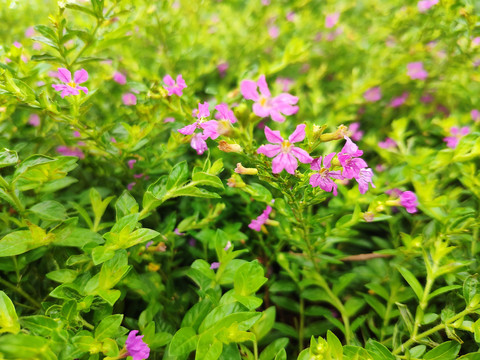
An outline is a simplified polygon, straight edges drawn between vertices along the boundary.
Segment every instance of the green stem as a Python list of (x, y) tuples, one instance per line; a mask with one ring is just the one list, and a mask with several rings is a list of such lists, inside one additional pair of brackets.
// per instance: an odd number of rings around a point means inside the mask
[(300, 314), (299, 333), (299, 352), (300, 352), (304, 349), (303, 345), (304, 335), (304, 323), (305, 319), (304, 308), (304, 301), (303, 297), (300, 296)]
[(41, 308), (41, 304), (30, 296), (24, 290), (20, 288), (1, 278), (0, 279), (0, 283), (4, 285), (10, 289), (16, 292), (22, 296), (37, 308)]
[(8, 194), (10, 198), (17, 208), (21, 215), (25, 212), (25, 208), (24, 207), (15, 193), (15, 191), (14, 186), (9, 184), (1, 175), (0, 177), (0, 187), (2, 187), (7, 190)]
[(254, 355), (255, 360), (258, 360), (258, 345), (256, 339), (253, 341)]

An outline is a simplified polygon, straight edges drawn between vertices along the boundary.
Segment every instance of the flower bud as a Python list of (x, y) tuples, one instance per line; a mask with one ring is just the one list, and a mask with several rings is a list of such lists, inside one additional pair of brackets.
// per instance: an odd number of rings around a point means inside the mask
[(235, 170), (235, 173), (246, 175), (256, 175), (258, 174), (258, 170), (255, 168), (247, 168), (243, 167), (241, 163), (237, 163), (237, 166)]
[(223, 140), (222, 139), (219, 143), (218, 147), (221, 151), (226, 152), (232, 152), (239, 153), (243, 151), (243, 149), (240, 145), (236, 144), (230, 144)]
[(322, 142), (326, 142), (334, 140), (339, 140), (344, 138), (344, 136), (348, 135), (348, 127), (344, 125), (340, 125), (334, 133), (329, 133), (323, 134), (319, 137)]
[(363, 214), (363, 219), (367, 222), (372, 222), (374, 219), (375, 214), (372, 212), (368, 211)]
[(233, 174), (227, 181), (227, 185), (230, 187), (238, 188), (242, 188), (247, 186), (243, 181), (239, 175), (235, 174)]

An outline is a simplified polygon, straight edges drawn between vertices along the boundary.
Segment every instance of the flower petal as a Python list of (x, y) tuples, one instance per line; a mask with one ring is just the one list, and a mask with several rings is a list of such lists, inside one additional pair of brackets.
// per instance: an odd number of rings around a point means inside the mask
[(265, 75), (261, 75), (258, 81), (257, 82), (260, 92), (264, 97), (269, 98), (271, 97), (271, 94), (269, 90), (268, 86), (266, 82)]
[(173, 86), (175, 85), (175, 81), (173, 79), (170, 75), (166, 75), (163, 79), (164, 83), (168, 86)]
[(255, 114), (256, 115), (260, 117), (266, 117), (270, 115), (270, 108), (266, 106), (262, 106), (259, 102), (257, 102), (253, 104), (252, 109)]
[(264, 132), (265, 132), (266, 139), (271, 143), (277, 143), (279, 144), (283, 142), (284, 140), (282, 136), (280, 135), (280, 131), (275, 131), (271, 130), (268, 126), (265, 126)]
[(331, 162), (332, 158), (337, 154), (335, 153), (331, 153), (327, 155), (324, 158), (323, 162), (323, 166), (328, 169), (329, 168), (331, 167)]
[(313, 158), (304, 150), (298, 147), (292, 147), (290, 151), (290, 155), (291, 154), (297, 158), (300, 162), (305, 163), (311, 163), (313, 160)]
[(304, 140), (306, 135), (305, 130), (306, 125), (305, 124), (301, 124), (297, 126), (295, 130), (289, 137), (289, 142), (291, 143), (295, 143), (300, 142)]
[(277, 155), (281, 150), (281, 145), (277, 145), (267, 144), (268, 145), (263, 145), (258, 148), (257, 151), (258, 154), (263, 154), (267, 156), (268, 157), (273, 157)]
[(58, 71), (58, 77), (62, 82), (67, 83), (71, 82), (71, 73), (68, 69), (64, 68), (59, 68)]
[(317, 171), (321, 170), (321, 162), (322, 158), (321, 156), (318, 158), (314, 158), (311, 163), (311, 169), (313, 170), (317, 170)]
[(243, 80), (240, 85), (240, 88), (241, 92), (245, 99), (257, 101), (259, 99), (259, 95), (257, 91), (257, 85), (255, 81), (249, 80)]
[(88, 73), (86, 70), (82, 69), (77, 71), (76, 71), (74, 75), (74, 81), (76, 84), (80, 84), (87, 81), (88, 79)]
[(205, 139), (209, 137), (212, 139), (215, 139), (220, 135), (218, 131), (218, 122), (215, 120), (211, 120), (201, 123), (199, 126), (204, 130), (203, 132), (203, 136)]
[(197, 127), (197, 122), (194, 123), (186, 126), (177, 131), (184, 135), (189, 135), (193, 134), (195, 130)]
[(199, 133), (198, 133), (194, 135), (191, 140), (191, 147), (196, 150), (198, 155), (202, 155), (208, 148), (205, 140), (201, 134)]
[(270, 115), (272, 119), (273, 120), (277, 122), (284, 122), (286, 118), (277, 111), (273, 109), (270, 109)]

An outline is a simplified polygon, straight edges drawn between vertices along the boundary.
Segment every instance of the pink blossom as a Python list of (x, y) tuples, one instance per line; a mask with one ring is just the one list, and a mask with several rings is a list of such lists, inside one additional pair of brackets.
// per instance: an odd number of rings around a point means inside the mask
[(476, 37), (472, 39), (472, 45), (475, 46), (475, 47), (480, 45), (480, 37)]
[(195, 247), (196, 243), (196, 240), (194, 238), (190, 238), (188, 241), (189, 246), (194, 247)]
[(286, 92), (290, 90), (294, 83), (294, 80), (290, 78), (278, 77), (275, 81), (281, 88), (283, 92)]
[(363, 95), (365, 100), (369, 102), (375, 102), (381, 99), (382, 96), (380, 87), (373, 87), (369, 89)]
[(288, 12), (286, 16), (286, 20), (290, 22), (294, 22), (296, 16), (295, 12), (291, 11), (289, 12)]
[(404, 92), (401, 96), (393, 98), (390, 103), (390, 107), (391, 107), (395, 108), (400, 106), (403, 105), (408, 98), (409, 97), (409, 93), (408, 92)]
[(137, 336), (138, 330), (134, 330), (129, 333), (125, 345), (127, 351), (127, 355), (131, 356), (135, 360), (147, 360), (150, 354), (150, 350), (148, 346), (142, 339), (145, 335)]
[(125, 85), (126, 83), (126, 77), (123, 73), (116, 71), (113, 75), (113, 77), (112, 77), (114, 81), (121, 85)]
[(204, 118), (206, 118), (210, 116), (209, 108), (209, 104), (206, 102), (202, 103), (204, 104), (200, 103), (198, 104), (198, 108), (193, 110), (192, 116), (195, 116), (199, 119)]
[(33, 49), (38, 51), (42, 49), (42, 45), (39, 43), (35, 42), (32, 46)]
[(215, 108), (218, 112), (216, 113), (215, 118), (218, 120), (227, 120), (231, 122), (232, 123), (236, 123), (237, 121), (233, 111), (229, 109), (228, 105), (224, 103), (215, 106)]
[(38, 114), (31, 114), (28, 120), (28, 124), (32, 126), (36, 127), (40, 125), (40, 118)]
[(321, 167), (322, 157), (317, 158), (312, 161), (311, 166), (311, 170), (317, 170), (318, 172), (311, 175), (309, 182), (313, 187), (319, 187), (323, 190), (327, 192), (332, 192), (333, 189), (333, 195), (337, 197), (337, 185), (334, 181), (334, 179), (344, 179), (340, 171), (330, 171), (331, 163), (332, 158), (337, 154), (335, 153), (331, 153), (323, 157), (323, 165)]
[(412, 62), (408, 64), (407, 65), (407, 75), (412, 79), (424, 80), (428, 77), (428, 73), (424, 70), (422, 62)]
[(23, 62), (26, 63), (30, 60), (29, 59), (26, 55), (22, 54), (20, 57)]
[(154, 241), (152, 240), (150, 241), (148, 241), (145, 246), (145, 249), (147, 249), (154, 244)]
[(178, 228), (175, 228), (174, 231), (175, 234), (179, 236), (182, 236), (186, 234), (181, 232), (180, 232)]
[(339, 12), (335, 12), (326, 16), (325, 23), (325, 27), (328, 28), (333, 28), (338, 22), (340, 14)]
[(210, 266), (210, 269), (218, 269), (220, 266), (220, 262), (212, 262)]
[(228, 251), (232, 246), (232, 245), (231, 241), (227, 241), (227, 243), (225, 247), (224, 246), (224, 251)]
[(349, 137), (345, 136), (346, 143), (345, 144), (341, 151), (337, 156), (343, 168), (342, 175), (347, 179), (358, 178), (361, 168), (365, 168), (369, 165), (359, 156), (363, 155), (363, 151), (359, 150), (357, 145), (353, 143)]
[(19, 49), (22, 48), (23, 45), (17, 41), (16, 40), (13, 44), (13, 46)]
[(413, 213), (417, 212), (418, 201), (415, 193), (410, 191), (405, 191), (400, 194), (400, 204), (405, 208), (408, 213)]
[(139, 179), (145, 176), (144, 175), (143, 173), (138, 173), (140, 174), (135, 174), (132, 176), (136, 179)]
[(35, 35), (35, 31), (34, 26), (33, 28), (32, 26), (27, 28), (24, 35), (25, 35), (25, 37), (29, 38)]
[[(292, 115), (298, 112), (298, 106), (293, 106), (298, 102), (298, 98), (288, 93), (284, 93), (272, 98), (271, 94), (265, 79), (265, 75), (261, 75), (257, 82), (250, 80), (243, 80), (240, 86), (241, 92), (245, 99), (255, 101), (253, 107), (253, 111), (257, 116), (262, 117), (270, 116), (274, 121), (281, 122), (285, 121), (285, 117), (282, 115)], [(258, 86), (260, 94), (256, 91)]]
[(280, 34), (280, 30), (279, 30), (278, 26), (274, 25), (271, 25), (268, 29), (268, 33), (271, 38), (274, 39), (278, 38), (279, 34)]
[(351, 136), (350, 136), (354, 141), (358, 141), (361, 140), (364, 134), (364, 132), (358, 129), (360, 128), (360, 122), (355, 122), (351, 124), (350, 123), (349, 130), (351, 132)]
[(84, 153), (79, 148), (73, 147), (62, 146), (58, 146), (56, 149), (57, 152), (64, 156), (73, 156), (77, 157), (81, 159), (84, 159), (85, 157)]
[(335, 40), (337, 37), (343, 33), (343, 29), (339, 27), (332, 31), (327, 33), (326, 36), (326, 40), (330, 42)]
[(261, 231), (261, 227), (266, 223), (272, 210), (272, 207), (268, 204), (266, 208), (256, 219), (252, 219), (250, 224), (247, 226), (253, 230), (257, 231)]
[(423, 13), (424, 12), (425, 12), (435, 5), (438, 4), (439, 0), (420, 0), (417, 5), (419, 12)]
[(433, 95), (428, 93), (426, 94), (421, 96), (420, 100), (421, 102), (427, 104), (425, 103), (429, 103), (433, 101), (434, 99)]
[(266, 6), (270, 5), (270, 0), (261, 0), (262, 5)]
[(136, 182), (132, 182), (128, 184), (127, 187), (127, 188), (129, 191), (133, 189), (132, 188), (136, 185)]
[(43, 81), (39, 81), (35, 84), (39, 87), (46, 85), (45, 84), (45, 82)]
[(5, 57), (5, 63), (7, 63), (7, 64), (13, 61), (9, 58), (7, 57)]
[(135, 95), (131, 93), (124, 93), (122, 96), (122, 101), (124, 105), (129, 106), (133, 106), (137, 104), (137, 99)]
[(397, 143), (392, 139), (388, 137), (383, 141), (381, 141), (378, 143), (379, 147), (384, 149), (395, 148), (397, 145)]
[(130, 159), (132, 160), (128, 160), (127, 163), (129, 168), (132, 169), (133, 169), (134, 165), (137, 161), (136, 159)]
[(110, 140), (112, 143), (117, 143), (117, 142), (115, 138), (116, 137), (111, 137)]
[(226, 75), (226, 71), (227, 71), (229, 67), (229, 63), (225, 61), (217, 65), (217, 69), (219, 73), (222, 78)]
[(457, 146), (461, 138), (466, 135), (469, 134), (470, 131), (468, 127), (462, 127), (461, 129), (455, 126), (450, 129), (450, 132), (452, 136), (448, 137), (445, 137), (443, 140), (448, 144), (446, 145), (454, 150)]
[(70, 95), (79, 95), (81, 89), (87, 95), (89, 90), (85, 87), (77, 85), (83, 83), (88, 80), (88, 74), (86, 70), (82, 69), (75, 72), (73, 82), (71, 74), (69, 70), (64, 68), (59, 68), (56, 74), (59, 80), (65, 84), (52, 84), (52, 87), (57, 91), (61, 91), (61, 97), (63, 98)]
[(175, 121), (176, 120), (172, 117), (169, 117), (165, 118), (163, 122), (166, 123), (170, 123)]
[(476, 122), (480, 120), (480, 111), (476, 109), (474, 109), (470, 112), (472, 120), (474, 120)]
[(183, 89), (187, 87), (187, 86), (181, 74), (177, 76), (176, 81), (174, 81), (172, 77), (170, 75), (166, 75), (163, 79), (164, 83), (166, 84), (164, 87), (168, 92), (169, 97), (170, 96), (174, 94), (180, 96), (184, 95), (183, 94)]
[(355, 178), (359, 185), (359, 190), (361, 194), (365, 194), (368, 189), (369, 185), (370, 184), (372, 188), (376, 188), (375, 187), (372, 180), (373, 175), (373, 171), (369, 168), (361, 168), (357, 176)]
[(272, 164), (272, 172), (276, 174), (281, 172), (285, 169), (289, 174), (294, 174), (298, 166), (297, 158), (301, 163), (310, 163), (314, 160), (306, 151), (298, 147), (292, 146), (292, 144), (303, 141), (306, 135), (305, 130), (306, 124), (302, 124), (297, 126), (294, 132), (289, 136), (288, 140), (284, 140), (278, 131), (273, 131), (266, 125), (264, 130), (266, 138), (269, 142), (275, 144), (262, 145), (257, 149), (257, 153), (266, 155), (268, 157), (274, 157)]

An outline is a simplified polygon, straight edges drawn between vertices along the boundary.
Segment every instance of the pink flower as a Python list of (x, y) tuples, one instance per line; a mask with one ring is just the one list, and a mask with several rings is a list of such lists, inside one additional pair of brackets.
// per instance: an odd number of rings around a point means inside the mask
[(461, 138), (466, 135), (469, 134), (470, 131), (468, 127), (462, 127), (461, 129), (455, 126), (450, 129), (450, 132), (452, 136), (448, 137), (445, 137), (443, 140), (448, 144), (446, 145), (454, 150), (457, 146)]
[[(264, 75), (261, 75), (257, 82), (250, 80), (243, 80), (240, 86), (241, 92), (245, 99), (255, 101), (253, 107), (253, 111), (257, 116), (262, 117), (270, 116), (274, 121), (283, 122), (286, 118), (282, 115), (292, 115), (298, 112), (298, 106), (293, 106), (298, 102), (298, 98), (288, 93), (284, 93), (272, 98)], [(260, 94), (256, 91), (258, 86)]]
[(422, 62), (412, 62), (407, 65), (407, 75), (411, 77), (410, 78), (416, 80), (414, 79), (424, 80), (428, 77), (428, 73), (424, 70)]
[(423, 13), (424, 12), (425, 12), (432, 7), (437, 4), (438, 4), (439, 0), (420, 0), (417, 5), (419, 12)]
[(82, 69), (75, 72), (73, 82), (71, 74), (69, 70), (64, 68), (58, 68), (57, 78), (65, 84), (52, 84), (52, 87), (57, 91), (61, 91), (61, 97), (63, 98), (70, 95), (79, 95), (79, 90), (83, 91), (86, 94), (88, 94), (88, 88), (81, 86), (77, 85), (83, 83), (88, 80), (88, 74), (86, 70)]
[(278, 131), (273, 131), (266, 125), (264, 130), (267, 140), (270, 142), (278, 145), (263, 145), (258, 148), (257, 153), (266, 155), (268, 157), (275, 157), (272, 162), (272, 172), (276, 174), (282, 172), (284, 168), (289, 174), (294, 174), (298, 166), (297, 158), (301, 163), (310, 163), (314, 160), (306, 151), (298, 147), (292, 146), (292, 144), (303, 141), (306, 135), (305, 130), (306, 124), (302, 124), (297, 126), (294, 132), (289, 136), (288, 140), (284, 140)]
[(34, 27), (28, 27), (25, 32), (25, 37), (29, 38), (35, 35), (35, 32)]
[(333, 28), (338, 22), (340, 14), (339, 12), (335, 12), (326, 16), (325, 23), (325, 27), (328, 28)]
[(480, 45), (480, 37), (476, 37), (472, 39), (472, 45), (475, 46), (475, 47)]
[(32, 46), (33, 49), (38, 51), (42, 49), (42, 45), (39, 43), (35, 42)]
[(289, 12), (288, 12), (286, 16), (286, 20), (290, 22), (294, 22), (296, 16), (295, 12), (291, 11)]
[(274, 81), (281, 87), (283, 92), (285, 92), (289, 91), (294, 83), (294, 80), (290, 78), (279, 77)]
[(136, 179), (139, 179), (145, 176), (144, 175), (143, 173), (138, 173), (140, 174), (135, 174), (132, 176)]
[(13, 44), (13, 46), (14, 46), (19, 49), (22, 48), (22, 44), (17, 41), (16, 40)]
[(78, 148), (74, 147), (60, 146), (59, 145), (56, 149), (57, 152), (64, 156), (73, 156), (77, 157), (81, 159), (84, 159), (85, 157), (84, 153)]
[(133, 360), (143, 360), (148, 359), (150, 354), (150, 350), (147, 344), (142, 340), (145, 335), (137, 336), (138, 330), (132, 330), (129, 334), (126, 341), (125, 345), (127, 352), (127, 354), (133, 358)]
[(7, 57), (5, 57), (5, 63), (7, 63), (7, 64), (13, 61), (9, 58)]
[(256, 218), (257, 219), (252, 219), (250, 224), (247, 226), (253, 230), (257, 231), (261, 231), (261, 227), (266, 223), (273, 208), (269, 205), (267, 205), (266, 209), (262, 212), (263, 213)]
[(416, 196), (414, 192), (409, 191), (405, 191), (400, 194), (400, 204), (405, 208), (408, 213), (413, 213), (417, 212), (418, 201)]
[(395, 108), (400, 106), (403, 105), (408, 98), (409, 97), (409, 93), (407, 92), (405, 92), (400, 96), (392, 99), (389, 106)]
[(174, 94), (180, 96), (184, 95), (183, 94), (183, 89), (187, 87), (187, 86), (181, 74), (177, 76), (176, 81), (174, 81), (172, 77), (170, 75), (166, 75), (163, 79), (164, 83), (166, 84), (164, 87), (168, 92), (169, 97), (170, 96)]
[(122, 101), (124, 105), (129, 106), (133, 106), (137, 104), (137, 99), (135, 95), (131, 93), (126, 93), (122, 95)]
[(226, 75), (226, 71), (228, 70), (229, 66), (228, 62), (223, 62), (217, 65), (217, 69), (219, 73), (222, 78)]
[(380, 87), (375, 87), (368, 89), (363, 95), (365, 100), (369, 102), (375, 102), (381, 99), (382, 96)]
[(40, 118), (38, 114), (31, 114), (28, 120), (28, 124), (32, 126), (36, 127), (40, 125)]
[(319, 171), (320, 172), (312, 174), (309, 181), (313, 188), (319, 186), (323, 190), (327, 192), (332, 192), (333, 189), (333, 195), (337, 197), (337, 185), (334, 181), (334, 179), (343, 179), (343, 177), (339, 171), (330, 171), (331, 163), (332, 158), (337, 154), (335, 153), (331, 153), (323, 157), (323, 168), (321, 165), (322, 157), (317, 158), (312, 161), (311, 165), (311, 169)]
[(178, 228), (175, 228), (174, 231), (175, 234), (179, 236), (182, 236), (186, 234), (181, 232), (180, 232)]
[(397, 143), (392, 139), (388, 137), (383, 141), (381, 141), (378, 143), (379, 147), (384, 149), (395, 148), (397, 145)]
[(166, 123), (170, 123), (175, 121), (176, 120), (172, 117), (169, 117), (165, 118), (163, 122)]
[(279, 34), (280, 34), (280, 30), (279, 30), (278, 26), (274, 25), (271, 25), (268, 29), (268, 33), (271, 38), (274, 39), (278, 38)]
[(136, 185), (136, 182), (132, 182), (128, 184), (127, 187), (127, 188), (129, 191), (133, 189), (132, 188)]
[(355, 141), (357, 141), (361, 140), (364, 134), (364, 132), (358, 129), (360, 128), (360, 122), (355, 122), (351, 124), (350, 123), (349, 130), (351, 132), (351, 136), (350, 137)]
[(128, 160), (127, 163), (129, 168), (132, 169), (133, 169), (134, 165), (137, 161), (136, 159), (130, 159), (132, 160)]
[(363, 155), (363, 151), (359, 150), (357, 145), (353, 143), (349, 137), (345, 136), (346, 143), (345, 144), (341, 151), (337, 156), (343, 168), (342, 175), (347, 179), (358, 178), (361, 168), (365, 168), (369, 165), (362, 159), (358, 157)]
[[(203, 154), (208, 148), (205, 140), (209, 138), (216, 139), (220, 134), (218, 131), (218, 122), (215, 120), (205, 120), (206, 117), (210, 116), (209, 108), (209, 104), (206, 102), (202, 104), (200, 102), (197, 107), (199, 108), (194, 110), (194, 116), (196, 116), (198, 120), (193, 123), (182, 128), (178, 130), (181, 134), (186, 135), (190, 135), (194, 134), (191, 140), (191, 147), (196, 150), (199, 155)], [(194, 133), (199, 128), (202, 132), (198, 133)]]
[(224, 251), (228, 251), (231, 247), (232, 245), (231, 241), (228, 241), (225, 247), (224, 246)]
[(266, 6), (270, 5), (270, 0), (261, 0), (262, 5)]
[(237, 121), (233, 111), (229, 109), (228, 105), (224, 103), (222, 103), (214, 107), (218, 111), (215, 117), (218, 120), (227, 120), (231, 122), (232, 123), (236, 123)]
[(369, 168), (361, 168), (359, 172), (357, 177), (355, 177), (355, 178), (359, 185), (359, 190), (361, 194), (365, 194), (368, 189), (370, 183), (372, 188), (376, 188), (375, 187), (372, 180), (373, 175), (373, 171)]
[(220, 267), (220, 263), (218, 262), (212, 262), (210, 268), (211, 269), (218, 269)]
[(472, 109), (474, 110), (471, 110), (470, 115), (471, 113), (472, 120), (474, 120), (476, 122), (480, 120), (480, 111), (476, 109)]
[(112, 77), (114, 81), (121, 85), (125, 85), (126, 83), (126, 77), (123, 73), (116, 71), (113, 75), (113, 77)]
[(420, 99), (421, 102), (426, 104), (427, 103), (433, 102), (434, 98), (432, 94), (424, 94), (426, 95), (422, 95)]

